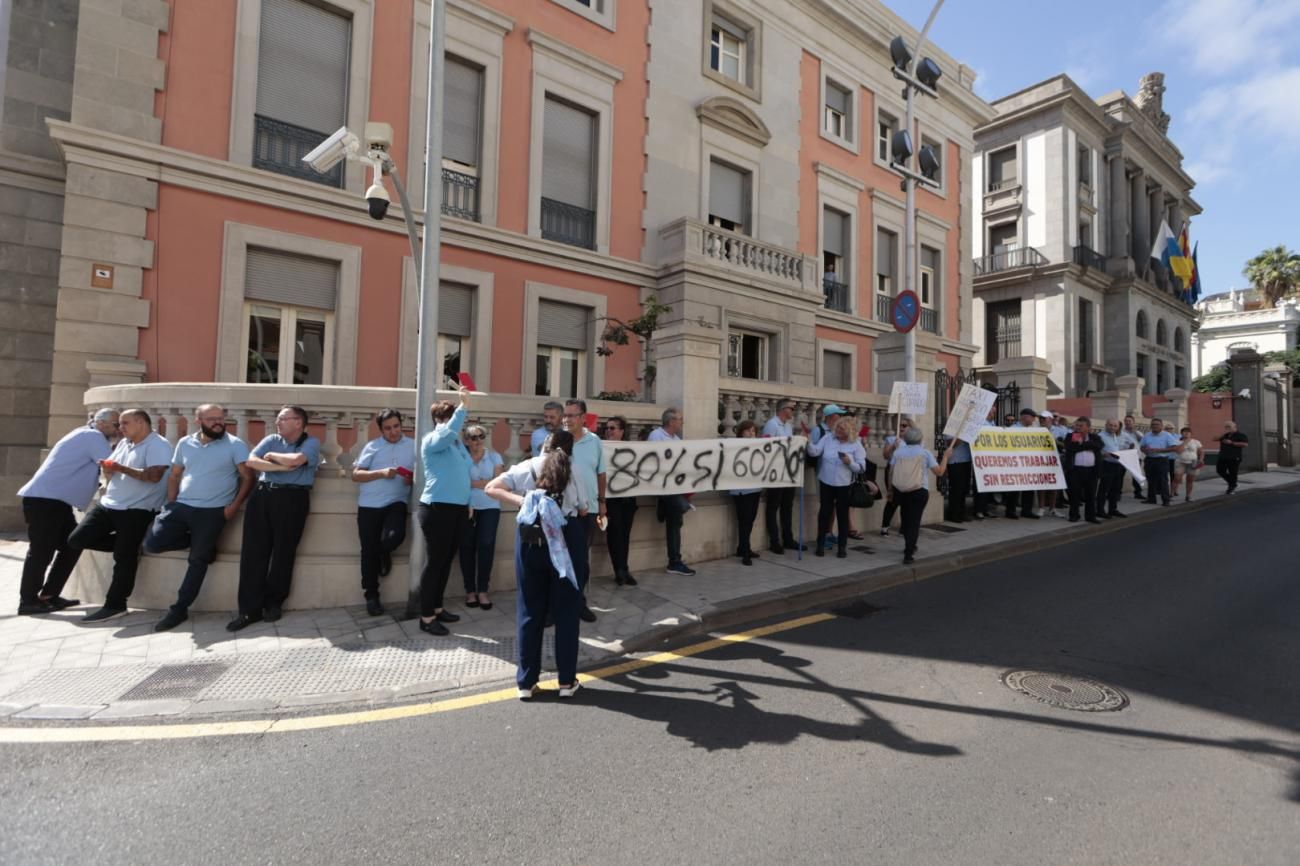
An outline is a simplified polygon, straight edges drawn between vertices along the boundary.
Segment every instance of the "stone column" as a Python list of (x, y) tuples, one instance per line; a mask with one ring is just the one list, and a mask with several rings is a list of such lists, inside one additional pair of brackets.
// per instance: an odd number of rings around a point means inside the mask
[(1124, 401), (1124, 396), (1117, 390), (1096, 392), (1092, 395), (1092, 419), (1094, 428), (1100, 430), (1107, 419), (1114, 419), (1122, 422), (1123, 416), (1127, 414)]
[(1117, 390), (1121, 396), (1121, 414), (1132, 414), (1138, 418), (1143, 417), (1142, 406), (1142, 397), (1145, 387), (1145, 381), (1142, 377), (1134, 376), (1119, 376), (1115, 381)]
[(655, 355), (657, 359), (656, 392), (659, 403), (681, 409), (684, 418), (683, 438), (716, 438), (718, 428), (718, 392), (722, 337), (720, 330), (702, 327), (693, 321), (679, 321), (657, 330), (655, 337)]
[(1164, 392), (1167, 402), (1159, 407), (1160, 415), (1166, 426), (1176, 434), (1180, 431), (1183, 426), (1187, 426), (1189, 417), (1188, 393), (1185, 389), (1175, 388)]
[(1227, 360), (1232, 370), (1233, 416), (1239, 430), (1249, 438), (1249, 444), (1243, 451), (1242, 471), (1262, 471), (1267, 469), (1264, 414), (1265, 404), (1262, 383), (1264, 357), (1253, 350), (1234, 351)]
[(1117, 153), (1109, 157), (1110, 183), (1107, 204), (1109, 209), (1108, 218), (1109, 240), (1107, 252), (1112, 263), (1112, 269), (1120, 269), (1129, 249), (1128, 235), (1129, 231), (1129, 188), (1126, 177), (1124, 158)]
[[(1158, 235), (1160, 227), (1162, 221), (1166, 221), (1166, 213), (1163, 188), (1157, 185), (1150, 189), (1148, 193), (1149, 203), (1149, 235), (1148, 256), (1150, 250), (1150, 246)], [(1176, 234), (1179, 227), (1171, 225), (1171, 230)]]
[(1131, 253), (1137, 273), (1142, 274), (1147, 273), (1151, 247), (1148, 231), (1150, 221), (1149, 208), (1150, 200), (1146, 193), (1145, 184), (1145, 175), (1141, 169), (1136, 169), (1130, 179), (1130, 194), (1132, 210), (1131, 229)]
[(1048, 380), (1051, 370), (1051, 365), (1046, 359), (1029, 356), (1022, 356), (1003, 359), (992, 366), (999, 386), (1003, 387), (1014, 383), (1019, 389), (1021, 409), (1029, 408), (1040, 414), (1046, 407), (1048, 392)]

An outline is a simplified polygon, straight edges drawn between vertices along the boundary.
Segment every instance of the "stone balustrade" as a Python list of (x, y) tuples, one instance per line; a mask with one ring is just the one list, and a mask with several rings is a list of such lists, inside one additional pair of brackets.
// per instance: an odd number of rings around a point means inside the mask
[(815, 259), (790, 249), (694, 220), (681, 219), (664, 226), (660, 231), (665, 263), (680, 262), (712, 265), (739, 272), (750, 279), (761, 279), (788, 289), (816, 294), (819, 305), (822, 301), (822, 289)]
[(749, 380), (726, 379), (719, 386), (720, 413), (719, 436), (733, 437), (736, 424), (745, 419), (753, 420), (761, 427), (776, 410), (776, 406), (787, 398), (794, 402), (796, 430), (801, 422), (811, 428), (816, 421), (817, 410), (831, 402), (839, 405), (871, 429), (865, 443), (868, 450), (883, 448), (883, 438), (892, 428), (893, 416), (887, 414), (888, 400), (886, 396), (841, 389), (800, 387), (795, 395), (789, 386)]

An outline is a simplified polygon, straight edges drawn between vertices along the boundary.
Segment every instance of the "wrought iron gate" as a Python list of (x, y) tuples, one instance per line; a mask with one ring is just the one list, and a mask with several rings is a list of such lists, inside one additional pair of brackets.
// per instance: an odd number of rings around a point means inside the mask
[[(1019, 388), (1014, 381), (999, 387), (979, 381), (973, 371), (958, 370), (956, 374), (951, 374), (943, 367), (935, 372), (934, 427), (934, 452), (939, 459), (948, 446), (943, 434), (952, 407), (965, 384), (988, 388), (997, 392), (995, 405), (997, 424), (1001, 425), (1004, 416), (1018, 414), (1020, 406)], [(946, 492), (946, 479), (940, 479), (941, 492)]]

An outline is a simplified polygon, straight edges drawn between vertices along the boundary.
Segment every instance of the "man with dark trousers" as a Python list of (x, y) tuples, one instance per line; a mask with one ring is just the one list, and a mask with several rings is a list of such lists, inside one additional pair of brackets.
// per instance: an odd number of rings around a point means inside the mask
[(100, 500), (83, 518), (67, 542), (76, 550), (90, 549), (112, 553), (114, 562), (111, 581), (102, 607), (83, 616), (82, 623), (102, 622), (126, 614), (128, 599), (134, 588), (141, 544), (156, 514), (166, 500), (167, 489), (164, 477), (171, 463), (172, 449), (168, 441), (152, 430), (151, 419), (144, 409), (128, 409), (120, 414), (121, 439), (108, 459), (102, 462), (102, 470), (107, 479), (107, 487)]
[[(777, 554), (785, 553), (785, 549), (806, 550), (806, 546), (802, 545), (795, 539), (793, 531), (793, 506), (797, 487), (769, 487), (765, 495), (765, 518), (770, 550)], [(776, 412), (765, 424), (762, 430), (762, 437), (789, 437), (793, 435), (794, 403), (788, 399), (778, 402)]]
[(415, 444), (413, 439), (403, 434), (401, 413), (390, 407), (380, 412), (376, 419), (381, 435), (365, 445), (352, 470), (351, 479), (360, 486), (358, 498), (357, 521), (361, 552), (361, 581), (368, 615), (379, 616), (385, 612), (380, 597), (379, 579), (391, 571), (391, 554), (405, 542), (408, 517), (408, 504), (415, 464)]
[(1090, 419), (1081, 415), (1075, 420), (1073, 432), (1064, 438), (1062, 461), (1067, 483), (1069, 507), (1069, 522), (1078, 522), (1080, 518), (1080, 504), (1084, 506), (1084, 515), (1087, 522), (1095, 524), (1102, 522), (1097, 517), (1097, 491), (1103, 442), (1099, 436), (1091, 430)]
[[(1005, 506), (1005, 514), (1007, 518), (1017, 519), (1021, 516), (1028, 519), (1040, 519), (1035, 509), (1036, 492), (1031, 490), (1024, 491), (1010, 491), (1002, 493)], [(1025, 407), (1019, 413), (1019, 422), (1013, 425), (1010, 429), (1025, 429), (1037, 427), (1038, 414), (1031, 408)], [(1017, 505), (1020, 511), (1017, 515)]]
[(1161, 500), (1163, 506), (1169, 506), (1171, 502), (1170, 477), (1173, 462), (1181, 445), (1179, 437), (1163, 429), (1163, 421), (1158, 418), (1151, 418), (1150, 431), (1140, 439), (1141, 450), (1145, 455), (1144, 468), (1147, 479), (1147, 504), (1155, 504), (1158, 496)]
[(1238, 485), (1238, 475), (1245, 448), (1249, 443), (1248, 437), (1239, 431), (1235, 422), (1229, 421), (1224, 424), (1224, 433), (1219, 440), (1220, 449), (1216, 463), (1216, 472), (1228, 485), (1226, 495), (1234, 494)]
[(117, 435), (120, 414), (114, 409), (98, 410), (87, 425), (77, 428), (59, 440), (35, 474), (18, 492), (28, 530), (29, 547), (24, 563), (20, 585), (19, 615), (45, 614), (77, 605), (80, 600), (64, 599), (61, 593), (80, 555), (80, 549), (70, 547), (68, 538), (78, 524), (72, 509), (84, 510), (88, 508), (97, 487), (101, 461), (109, 457), (112, 450), (109, 440)]
[(572, 463), (583, 470), (575, 475), (587, 488), (583, 492), (587, 502), (598, 502), (598, 514), (589, 513), (577, 518), (583, 544), (569, 548), (575, 570), (580, 594), (579, 618), (586, 623), (596, 622), (597, 617), (587, 603), (585, 592), (590, 576), (590, 546), (598, 527), (597, 518), (607, 518), (606, 489), (606, 466), (602, 442), (598, 436), (587, 429), (584, 423), (588, 405), (582, 399), (567, 399), (562, 410), (563, 428), (573, 436)]

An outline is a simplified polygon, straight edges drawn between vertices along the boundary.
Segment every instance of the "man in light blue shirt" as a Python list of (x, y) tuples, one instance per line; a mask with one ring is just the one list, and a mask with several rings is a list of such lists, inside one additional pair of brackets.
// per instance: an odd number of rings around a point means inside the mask
[(565, 400), (562, 418), (563, 426), (574, 438), (572, 461), (575, 466), (582, 467), (584, 471), (576, 476), (583, 478), (587, 489), (583, 491), (587, 501), (598, 502), (598, 515), (589, 514), (579, 519), (584, 544), (581, 550), (570, 550), (580, 593), (579, 618), (585, 622), (595, 622), (597, 617), (587, 604), (585, 590), (590, 574), (590, 543), (597, 529), (597, 518), (607, 519), (605, 494), (606, 484), (606, 464), (602, 441), (585, 427), (586, 401), (579, 399)]
[(443, 605), (446, 585), (468, 519), (471, 485), (472, 460), (461, 438), (461, 432), (467, 420), (471, 395), (465, 387), (459, 390), (460, 405), (454, 408), (448, 401), (440, 401), (430, 407), (431, 419), (436, 426), (423, 439), (419, 446), (425, 482), (418, 509), (418, 518), (426, 544), (427, 557), (421, 577), (421, 610), (420, 629), (426, 633), (441, 636), (450, 633), (444, 624), (460, 621), (459, 615), (446, 611)]
[(543, 418), (542, 425), (534, 429), (530, 437), (530, 450), (533, 457), (541, 454), (542, 446), (549, 435), (561, 428), (561, 422), (564, 405), (555, 401), (548, 401), (543, 408)]
[(415, 444), (413, 439), (403, 434), (401, 413), (389, 407), (378, 414), (376, 421), (381, 435), (365, 445), (352, 470), (351, 479), (360, 486), (358, 498), (357, 521), (361, 552), (361, 582), (369, 616), (379, 616), (385, 612), (380, 599), (379, 579), (391, 572), (391, 556), (405, 541), (408, 516), (408, 503), (415, 465)]
[(1144, 470), (1147, 477), (1147, 504), (1155, 504), (1156, 498), (1160, 497), (1164, 506), (1169, 506), (1171, 501), (1170, 478), (1171, 470), (1181, 444), (1179, 437), (1163, 429), (1163, 421), (1158, 418), (1152, 418), (1150, 424), (1150, 431), (1141, 438), (1140, 445), (1141, 449), (1146, 456)]
[[(770, 549), (774, 554), (783, 554), (786, 549), (803, 550), (808, 549), (795, 539), (793, 528), (793, 505), (798, 487), (771, 487), (766, 490), (764, 514)], [(767, 439), (793, 436), (793, 417), (796, 409), (792, 400), (782, 400), (777, 405), (775, 414), (764, 424), (761, 435)]]
[(256, 478), (247, 464), (249, 452), (245, 442), (226, 432), (225, 410), (217, 403), (199, 406), (190, 429), (195, 431), (178, 441), (167, 482), (167, 502), (147, 532), (144, 543), (145, 553), (157, 553), (188, 548), (187, 569), (178, 592), (177, 600), (153, 629), (158, 632), (170, 630), (188, 619), (188, 610), (197, 598), (209, 565), (215, 558), (219, 536), (226, 523), (234, 517), (250, 493)]
[(109, 457), (112, 449), (109, 440), (118, 434), (119, 418), (118, 410), (105, 408), (98, 411), (90, 423), (69, 433), (59, 440), (35, 474), (18, 492), (28, 529), (29, 547), (24, 563), (20, 585), (19, 615), (44, 614), (76, 605), (80, 600), (64, 599), (60, 595), (80, 555), (80, 550), (71, 548), (67, 542), (77, 523), (72, 509), (85, 510), (89, 505), (98, 483), (101, 461)]
[(128, 409), (120, 415), (121, 439), (110, 456), (102, 465), (108, 487), (98, 503), (89, 511), (69, 538), (69, 545), (78, 550), (89, 549), (113, 553), (114, 564), (111, 582), (101, 607), (82, 618), (83, 623), (101, 622), (125, 614), (129, 597), (134, 587), (141, 544), (152, 521), (166, 499), (165, 475), (171, 464), (172, 448), (167, 440), (152, 430), (151, 418), (144, 409)]
[[(681, 551), (681, 531), (683, 523), (683, 516), (690, 508), (689, 502), (685, 496), (679, 494), (656, 497), (657, 513), (658, 519), (665, 524), (668, 561), (667, 573), (685, 576), (694, 576), (697, 572), (684, 563)], [(675, 408), (669, 408), (661, 414), (661, 426), (652, 431), (647, 437), (647, 441), (655, 442), (680, 441), (683, 422), (681, 411)]]

